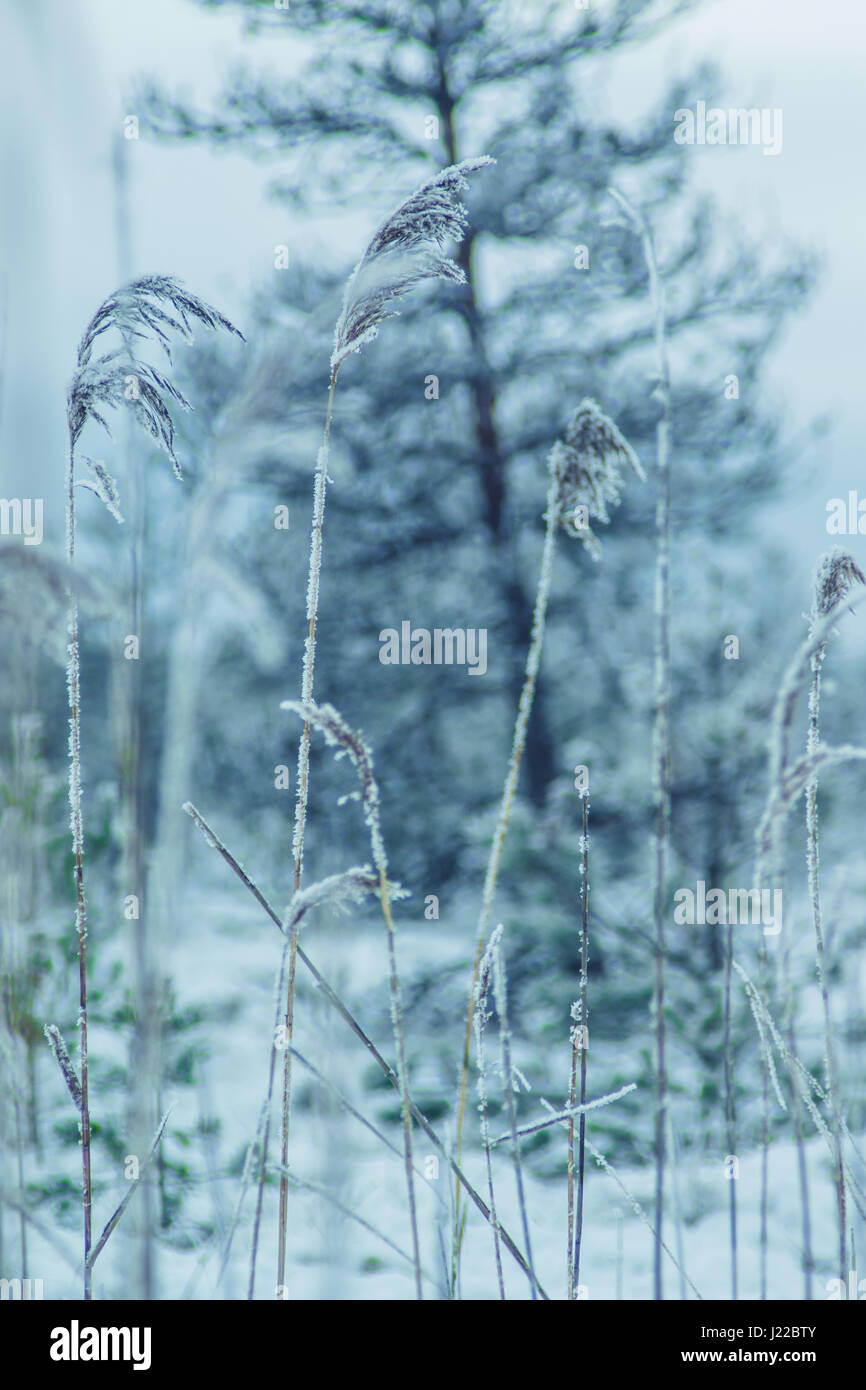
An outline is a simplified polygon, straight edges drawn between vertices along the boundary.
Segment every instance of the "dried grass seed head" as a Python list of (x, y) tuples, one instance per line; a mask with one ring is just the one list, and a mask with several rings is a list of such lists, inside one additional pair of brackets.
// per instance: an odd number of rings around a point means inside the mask
[[(305, 889), (297, 889), (286, 910), (283, 921), (283, 931), (287, 935), (299, 924), (311, 909), (327, 904), (341, 910), (348, 901), (360, 902), (368, 894), (376, 894), (380, 889), (380, 877), (369, 866), (354, 867), (342, 873), (331, 876)], [(411, 895), (397, 883), (389, 882), (388, 887), (391, 900), (405, 898)]]
[(387, 863), (380, 823), (378, 786), (374, 776), (372, 754), (359, 732), (352, 730), (336, 709), (328, 703), (320, 705), (298, 701), (283, 701), (280, 707), (291, 711), (323, 733), (327, 744), (338, 747), (337, 757), (348, 756), (356, 768), (360, 782), (360, 794), (367, 826), (370, 832), (373, 856), (377, 870), (386, 873)]
[(39, 647), (63, 667), (68, 659), (68, 619), (70, 596), (94, 616), (104, 617), (112, 613), (113, 603), (111, 595), (95, 580), (43, 547), (21, 546), (10, 540), (0, 542), (0, 640), (7, 641), (6, 624), (25, 640)]
[(833, 547), (821, 556), (813, 573), (813, 598), (810, 616), (812, 627), (822, 617), (828, 615), (844, 599), (855, 583), (866, 584), (866, 577), (849, 553), (840, 547)]
[(466, 280), (460, 266), (440, 253), (448, 241), (462, 242), (468, 223), (468, 215), (461, 198), (468, 187), (467, 176), (496, 161), (487, 156), (466, 160), (442, 170), (407, 199), (383, 223), (372, 238), (346, 286), (342, 311), (335, 328), (335, 343), (331, 361), (332, 371), (336, 372), (346, 357), (376, 337), (381, 323), (397, 313), (388, 306), (427, 278), (445, 278), (461, 284)]
[(598, 542), (590, 526), (591, 518), (605, 525), (610, 521), (609, 508), (619, 505), (624, 484), (622, 468), (627, 463), (640, 479), (645, 481), (646, 475), (636, 455), (617, 427), (592, 399), (585, 398), (574, 413), (562, 439), (556, 441), (551, 452), (549, 465), (557, 484), (557, 504), (561, 523), (569, 535), (582, 541), (595, 560), (601, 555)]
[[(96, 421), (111, 435), (101, 408), (130, 405), (140, 424), (168, 454), (178, 478), (182, 473), (174, 449), (174, 425), (167, 405), (170, 400), (188, 410), (192, 406), (170, 380), (134, 353), (134, 340), (149, 339), (157, 343), (171, 362), (171, 335), (191, 341), (195, 321), (210, 329), (224, 329), (243, 340), (243, 334), (224, 315), (186, 289), (172, 276), (153, 275), (141, 277), (116, 291), (100, 305), (84, 332), (78, 350), (75, 374), (68, 392), (67, 413), (71, 444), (73, 448), (89, 418)], [(94, 357), (94, 348), (101, 335), (114, 328), (125, 339), (125, 345)]]

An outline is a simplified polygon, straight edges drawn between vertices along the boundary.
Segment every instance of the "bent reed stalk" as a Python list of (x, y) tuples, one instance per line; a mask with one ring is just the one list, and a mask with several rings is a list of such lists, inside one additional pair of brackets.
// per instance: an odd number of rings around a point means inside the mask
[(608, 190), (641, 240), (648, 277), (657, 364), (656, 396), (662, 406), (656, 425), (656, 461), (659, 478), (655, 521), (656, 541), (653, 760), (652, 786), (654, 819), (653, 912), (655, 927), (655, 978), (653, 1008), (655, 1026), (656, 1114), (655, 1137), (656, 1163), (655, 1206), (654, 1299), (663, 1299), (663, 1272), (664, 1197), (667, 1079), (664, 1003), (665, 999), (665, 942), (664, 915), (670, 811), (668, 710), (670, 693), (671, 637), (670, 556), (671, 504), (671, 388), (668, 354), (665, 288), (660, 274), (652, 230), (646, 220), (616, 188)]
[[(825, 942), (819, 880), (819, 850), (818, 781), (817, 775), (808, 782), (805, 790), (806, 852), (808, 889), (816, 942), (815, 969), (821, 998), (824, 1029), (824, 1077), (834, 1148), (835, 1182), (839, 1231), (839, 1278), (847, 1280), (847, 1221), (844, 1165), (842, 1147), (838, 1073), (835, 1058), (832, 1018), (825, 959)], [(851, 556), (837, 546), (819, 559), (813, 578), (813, 599), (810, 636), (821, 617), (834, 610), (855, 583), (866, 584), (866, 577)], [(809, 695), (809, 716), (806, 746), (807, 756), (814, 756), (820, 747), (820, 711), (821, 675), (826, 646), (822, 641), (811, 656), (811, 679)]]
[[(395, 314), (392, 304), (426, 279), (442, 279), (464, 284), (466, 275), (455, 262), (441, 253), (448, 241), (461, 242), (468, 227), (468, 214), (461, 200), (468, 187), (467, 176), (496, 162), (486, 155), (444, 168), (395, 209), (376, 231), (347, 282), (342, 310), (335, 327), (324, 435), (315, 470), (313, 512), (307, 591), (307, 635), (302, 666), (301, 703), (308, 706), (313, 702), (317, 627), (330, 433), (336, 384), (340, 367), (347, 358), (375, 339), (382, 323)], [(290, 945), (287, 999), (285, 1019), (289, 1043), (284, 1057), (281, 1133), (281, 1160), (277, 1284), (284, 1285), (287, 1232), (289, 1137), (291, 1108), (291, 1068), (296, 970), (298, 946), (294, 935)], [(300, 890), (309, 794), (310, 727), (306, 719), (298, 742), (297, 789), (292, 850), (294, 862), (294, 892)], [(389, 907), (383, 907), (388, 925)], [(420, 1276), (417, 1287), (421, 1298)]]
[[(511, 753), (488, 860), (478, 921), (460, 1076), (456, 1139), (457, 1162), (461, 1159), (473, 1021), (478, 978), (507, 830), (517, 785), (537, 683), (543, 645), (557, 531), (560, 524), (572, 538), (580, 540), (594, 561), (599, 559), (600, 548), (590, 524), (593, 519), (605, 525), (610, 522), (609, 508), (619, 506), (623, 486), (622, 465), (627, 463), (642, 481), (646, 477), (638, 458), (612, 420), (588, 397), (575, 410), (561, 439), (556, 440), (548, 459), (549, 481), (545, 514), (545, 535), (536, 593), (529, 649), (514, 728)], [(462, 1234), (459, 1182), (456, 1189), (452, 1253), (452, 1297), (454, 1293)]]
[[(230, 332), (243, 340), (243, 334), (222, 314), (190, 292), (173, 276), (149, 275), (130, 282), (103, 301), (85, 329), (78, 348), (75, 372), (67, 394), (68, 445), (65, 486), (66, 508), (66, 556), (70, 574), (74, 574), (76, 526), (75, 488), (80, 485), (93, 492), (117, 521), (121, 521), (116, 484), (101, 464), (88, 460), (93, 479), (76, 480), (76, 446), (88, 420), (97, 423), (110, 433), (102, 410), (128, 405), (141, 425), (170, 457), (176, 477), (183, 476), (174, 447), (174, 426), (168, 402), (190, 410), (190, 404), (170, 379), (133, 353), (131, 344), (144, 338), (156, 343), (171, 361), (170, 333), (191, 341), (193, 322)], [(84, 822), (82, 805), (80, 643), (78, 603), (71, 577), (67, 587), (68, 608), (67, 685), (69, 714), (68, 791), (76, 902), (75, 917), (79, 967), (80, 1111), (84, 1229), (84, 1300), (91, 1300), (93, 1257), (91, 1253), (92, 1219), (91, 1136), (89, 1085), (86, 898), (84, 876)], [(123, 346), (93, 356), (98, 338), (111, 329), (121, 334)]]

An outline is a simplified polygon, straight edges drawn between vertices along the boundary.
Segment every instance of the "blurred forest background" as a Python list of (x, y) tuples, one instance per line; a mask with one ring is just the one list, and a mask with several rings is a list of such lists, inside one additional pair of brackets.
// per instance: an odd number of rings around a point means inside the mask
[[(279, 702), (297, 697), (303, 649), (312, 476), (324, 420), (333, 332), (346, 278), (382, 217), (438, 168), (486, 153), (498, 162), (471, 179), (468, 234), (456, 253), (467, 284), (422, 286), (341, 375), (333, 421), (316, 686), (373, 748), (391, 873), (412, 895), (395, 906), (412, 1095), (443, 1137), (453, 1138), (475, 923), (531, 629), (551, 447), (585, 396), (613, 418), (646, 468), (600, 535), (600, 562), (565, 540), (558, 546), (542, 668), (492, 922), (502, 921), (523, 1122), (539, 1118), (539, 1095), (561, 1108), (569, 1089), (569, 1009), (579, 990), (580, 807), (573, 770), (590, 767), (589, 1095), (637, 1088), (589, 1121), (588, 1132), (651, 1216), (653, 1150), (651, 780), (657, 406), (652, 311), (640, 241), (617, 218), (608, 187), (621, 187), (653, 226), (667, 298), (673, 417), (671, 796), (667, 980), (672, 1246), (704, 1297), (730, 1296), (722, 929), (673, 926), (675, 888), (751, 888), (755, 833), (766, 795), (768, 732), (781, 675), (805, 632), (813, 564), (836, 539), (864, 564), (861, 539), (826, 535), (826, 503), (859, 485), (854, 449), (838, 444), (821, 390), (780, 386), (771, 369), (827, 271), (795, 222), (756, 224), (752, 205), (715, 193), (709, 160), (748, 162), (752, 188), (796, 156), (794, 120), (778, 160), (751, 148), (697, 151), (673, 142), (674, 111), (694, 104), (785, 107), (704, 62), (628, 69), (705, 8), (676, 0), (511, 4), (479, 0), (186, 0), (177, 10), (230, 35), (232, 55), (199, 91), (156, 62), (141, 66), (89, 157), (106, 176), (109, 256), (65, 342), (38, 305), (24, 347), (28, 392), (10, 399), (8, 365), (19, 353), (14, 285), (22, 219), (41, 220), (38, 198), (5, 221), (2, 415), (16, 424), (15, 459), (3, 457), (2, 496), (45, 493), (46, 553), (61, 554), (62, 468), (27, 462), (29, 418), (61, 408), (36, 366), (43, 337), (71, 375), (78, 335), (102, 298), (133, 274), (180, 273), (243, 328), (247, 344), (201, 332), (175, 355), (175, 378), (195, 411), (175, 414), (183, 481), (118, 411), (83, 447), (118, 479), (124, 526), (81, 489), (76, 563), (99, 597), (82, 616), (83, 753), (91, 990), (90, 1050), (97, 1233), (124, 1194), (126, 1156), (144, 1153), (165, 1107), (173, 1105), (158, 1162), (98, 1266), (97, 1297), (243, 1297), (254, 1199), (248, 1195), (224, 1274), (219, 1269), (268, 1077), (276, 931), (180, 808), (192, 800), (280, 912), (291, 897), (296, 724)], [(10, 563), (0, 585), (0, 921), (3, 979), (1, 1276), (45, 1278), (45, 1297), (77, 1297), (78, 1126), (42, 1028), (57, 1023), (74, 1053), (77, 983), (68, 825), (63, 621)], [(349, 1211), (407, 1247), (399, 1162), (348, 1115), (333, 1087), (399, 1143), (399, 1100), (303, 974), (297, 1000), (296, 1064), (287, 1282), (291, 1298), (410, 1298), (411, 1268)], [(843, 1114), (854, 1138), (865, 1129), (863, 773), (854, 765), (821, 782), (825, 926)], [(770, 1131), (769, 1296), (821, 1297), (836, 1270), (829, 1154), (806, 1123), (811, 1230), (804, 1236), (792, 1112), (773, 1106)], [(799, 804), (788, 825), (783, 933), (764, 940), (773, 962), (773, 999), (805, 1065), (820, 1078), (823, 1043)], [(392, 1061), (384, 935), (374, 907), (318, 916), (301, 942)], [(740, 1292), (758, 1294), (763, 1056), (747, 998), (737, 981), (730, 1024), (740, 1174)], [(610, 1178), (593, 1164), (587, 1178), (584, 1280), (591, 1298), (649, 1297), (653, 1239)], [(207, 165), (227, 214), (209, 227), (221, 285), (197, 281), (195, 246), (158, 265), (136, 208), (158, 212), (191, 195), (175, 175), (144, 180), (137, 157), (146, 146), (157, 170), (185, 147), (221, 156)], [(314, 739), (305, 882), (370, 858), (350, 771)], [(539, 1275), (557, 1297), (565, 1274), (565, 1138), (547, 1128), (524, 1148)], [(413, 626), (487, 629), (488, 671), (380, 664), (379, 632)], [(862, 740), (863, 612), (842, 622), (826, 658), (824, 721), (828, 743)], [(443, 1297), (449, 1197), (446, 1165), (423, 1195), (425, 1261)], [(278, 208), (253, 262), (237, 212), (242, 160)], [(495, 1298), (489, 1235), (473, 1214), (465, 1239), (462, 1295)], [(37, 6), (4, 20), (22, 50), (60, 43)], [(266, 1194), (258, 1296), (270, 1296), (277, 1179)], [(756, 974), (760, 929), (737, 928), (736, 956)], [(466, 1170), (483, 1175), (473, 1088)], [(79, 232), (94, 214), (87, 186), (67, 195)], [(501, 1158), (504, 1219), (514, 1233), (513, 1177)], [(39, 133), (9, 131), (4, 146), (12, 162)], [(665, 1293), (684, 1297), (685, 1283), (670, 1263)]]

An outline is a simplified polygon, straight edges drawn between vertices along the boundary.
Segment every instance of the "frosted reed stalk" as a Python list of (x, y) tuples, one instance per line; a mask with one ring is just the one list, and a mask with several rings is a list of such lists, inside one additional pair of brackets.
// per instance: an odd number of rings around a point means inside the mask
[(662, 406), (656, 428), (656, 458), (659, 477), (656, 513), (657, 558), (655, 588), (653, 775), (654, 837), (653, 882), (653, 910), (655, 926), (655, 972), (654, 1009), (656, 1048), (656, 1103), (655, 1136), (656, 1163), (655, 1214), (657, 1241), (654, 1257), (654, 1298), (663, 1298), (662, 1245), (664, 1221), (665, 1138), (667, 1098), (664, 1007), (665, 993), (665, 894), (670, 812), (668, 711), (670, 682), (670, 608), (671, 416), (671, 388), (667, 345), (665, 291), (658, 267), (653, 235), (648, 223), (616, 189), (609, 190), (641, 238), (648, 275), (653, 312), (658, 381), (654, 393)]
[[(342, 310), (335, 327), (328, 400), (323, 440), (316, 464), (307, 594), (307, 631), (302, 669), (301, 702), (307, 706), (313, 703), (316, 642), (330, 432), (337, 375), (343, 362), (377, 337), (381, 324), (395, 314), (392, 304), (426, 279), (443, 279), (464, 284), (466, 275), (454, 261), (440, 254), (448, 240), (461, 242), (468, 226), (468, 215), (461, 199), (468, 187), (467, 176), (496, 162), (484, 155), (441, 170), (393, 211), (372, 237), (346, 285)], [(291, 1056), (297, 952), (296, 937), (290, 943), (286, 1020), (289, 1043), (284, 1057), (278, 1258), (278, 1284), (283, 1283), (287, 1230), (288, 1179), (287, 1175), (291, 1102)], [(295, 892), (300, 888), (309, 792), (310, 727), (306, 719), (299, 742), (293, 847)], [(422, 1297), (420, 1267), (416, 1248), (417, 1296)], [(386, 891), (382, 901), (387, 925), (391, 918)]]

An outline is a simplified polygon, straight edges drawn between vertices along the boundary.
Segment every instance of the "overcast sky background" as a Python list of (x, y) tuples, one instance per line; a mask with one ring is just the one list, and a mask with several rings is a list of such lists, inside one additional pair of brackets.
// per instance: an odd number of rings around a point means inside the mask
[[(0, 392), (0, 493), (45, 497), (46, 533), (59, 542), (63, 530), (59, 481), (65, 449), (64, 392), (83, 325), (119, 278), (110, 149), (128, 106), (134, 77), (145, 73), (203, 99), (217, 91), (230, 65), (246, 56), (289, 74), (293, 65), (292, 42), (244, 38), (237, 15), (208, 13), (188, 0), (3, 0), (0, 4), (0, 91), (2, 175), (0, 282), (3, 376)], [(797, 490), (775, 511), (774, 534), (789, 530), (794, 551), (814, 557), (827, 546), (825, 499), (866, 483), (861, 463), (866, 427), (862, 340), (864, 313), (863, 75), (866, 70), (866, 6), (858, 0), (712, 0), (688, 15), (650, 46), (621, 55), (604, 94), (613, 118), (627, 118), (650, 106), (667, 73), (686, 72), (707, 56), (723, 67), (725, 105), (782, 108), (784, 150), (775, 158), (749, 147), (683, 148), (701, 185), (712, 190), (730, 213), (731, 237), (743, 225), (769, 239), (792, 239), (817, 251), (824, 260), (823, 278), (808, 310), (793, 320), (771, 364), (770, 383), (792, 437), (818, 416), (829, 416), (833, 429), (811, 459), (808, 490)], [(280, 242), (304, 249), (297, 215), (266, 199), (266, 186), (280, 171), (278, 163), (254, 163), (238, 155), (154, 144), (128, 141), (133, 221), (133, 271), (170, 271), (245, 325), (248, 290), (273, 272), (273, 247)], [(368, 227), (352, 225), (343, 212), (334, 222), (331, 246), (351, 268)], [(863, 561), (863, 542), (848, 542)]]

